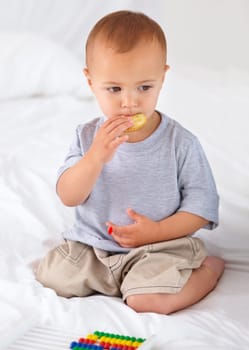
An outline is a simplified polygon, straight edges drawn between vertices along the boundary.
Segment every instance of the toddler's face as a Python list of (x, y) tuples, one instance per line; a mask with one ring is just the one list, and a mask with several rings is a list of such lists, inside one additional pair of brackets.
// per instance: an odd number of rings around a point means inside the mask
[(129, 52), (121, 53), (117, 53), (111, 48), (106, 47), (104, 44), (99, 43), (95, 44), (91, 56), (89, 67), (84, 70), (86, 76), (89, 84), (98, 102), (101, 109), (105, 116), (109, 117), (122, 115), (129, 116), (139, 113), (143, 113), (149, 118), (154, 112), (159, 94), (164, 78), (165, 72), (167, 67), (164, 61), (164, 56), (161, 48), (157, 42), (142, 42)]

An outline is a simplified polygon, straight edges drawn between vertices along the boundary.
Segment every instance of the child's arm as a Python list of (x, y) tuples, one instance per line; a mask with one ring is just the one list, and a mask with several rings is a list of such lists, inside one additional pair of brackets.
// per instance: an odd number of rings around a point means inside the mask
[(57, 193), (63, 203), (68, 206), (74, 206), (78, 205), (86, 200), (90, 193), (102, 169), (103, 165), (95, 156), (93, 152), (89, 150), (84, 157), (73, 166), (66, 170), (60, 177), (57, 184)]
[(75, 206), (84, 202), (91, 192), (94, 185), (100, 174), (105, 163), (110, 161), (119, 145), (127, 141), (129, 135), (123, 135), (124, 130), (125, 130), (133, 124), (129, 118), (120, 116), (121, 117), (113, 117), (107, 120), (99, 129), (88, 152), (74, 165), (63, 172), (58, 181), (57, 186), (57, 192), (62, 202), (68, 206)]
[(191, 213), (182, 211), (175, 214), (163, 220), (158, 222), (159, 228), (159, 235), (166, 238), (166, 240), (170, 240), (192, 234), (209, 223), (209, 221), (202, 217)]
[(130, 217), (134, 220), (134, 224), (123, 226), (117, 226), (110, 222), (107, 223), (108, 228), (112, 227), (112, 234), (114, 239), (123, 247), (137, 247), (146, 244), (163, 241), (171, 240), (189, 235), (195, 232), (207, 224), (209, 221), (197, 215), (187, 212), (178, 212), (167, 218), (157, 222), (153, 221), (150, 219), (133, 211), (132, 209), (128, 209), (127, 212)]

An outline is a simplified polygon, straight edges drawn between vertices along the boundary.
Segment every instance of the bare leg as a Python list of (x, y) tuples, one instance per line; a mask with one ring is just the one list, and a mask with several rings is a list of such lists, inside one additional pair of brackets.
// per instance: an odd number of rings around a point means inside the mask
[(179, 293), (175, 294), (145, 294), (129, 296), (126, 301), (129, 306), (138, 312), (154, 312), (162, 314), (169, 314), (187, 307), (199, 301), (211, 291), (214, 289), (224, 270), (224, 262), (221, 258), (210, 256), (205, 259), (200, 267), (193, 271), (188, 281)]

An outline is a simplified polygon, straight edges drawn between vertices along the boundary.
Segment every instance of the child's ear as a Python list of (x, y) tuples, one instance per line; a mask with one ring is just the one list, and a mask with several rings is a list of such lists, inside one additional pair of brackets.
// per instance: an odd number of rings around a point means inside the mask
[(170, 68), (170, 66), (166, 64), (165, 67), (165, 74)]
[(167, 71), (170, 69), (170, 66), (166, 64), (164, 68), (163, 81), (161, 82), (164, 82)]
[(89, 86), (92, 87), (92, 83), (90, 75), (88, 68), (85, 68), (84, 67), (83, 72), (87, 80)]

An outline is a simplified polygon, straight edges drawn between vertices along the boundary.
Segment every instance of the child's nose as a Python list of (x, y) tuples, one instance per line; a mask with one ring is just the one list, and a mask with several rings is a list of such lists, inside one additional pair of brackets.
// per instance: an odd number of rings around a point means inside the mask
[(127, 108), (136, 107), (138, 104), (137, 97), (136, 93), (128, 92), (124, 92), (122, 95), (121, 107), (123, 108)]

